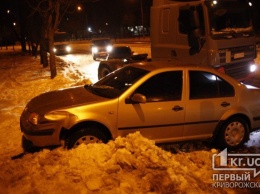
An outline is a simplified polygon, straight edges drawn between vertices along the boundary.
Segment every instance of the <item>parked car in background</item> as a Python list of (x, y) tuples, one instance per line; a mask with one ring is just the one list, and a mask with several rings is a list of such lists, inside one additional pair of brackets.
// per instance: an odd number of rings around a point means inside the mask
[(98, 69), (98, 79), (100, 79), (107, 75), (113, 71), (126, 65), (130, 63), (134, 63), (143, 61), (143, 62), (148, 60), (147, 58), (148, 54), (147, 53), (137, 54), (139, 53), (134, 53), (129, 46), (114, 46), (111, 51), (112, 52), (109, 52), (105, 60), (100, 61)]
[(250, 89), (241, 83), (228, 76), (208, 67), (189, 65), (178, 65), (174, 62), (161, 62), (157, 61), (137, 64), (131, 64), (118, 69), (94, 84), (48, 92), (35, 97), (27, 104), (20, 118), (20, 124), (23, 135), (23, 146), (26, 151), (33, 147), (43, 147), (63, 144), (68, 148), (74, 148), (83, 143), (107, 142), (119, 136), (124, 137), (130, 133), (138, 131), (145, 137), (153, 140), (158, 143), (179, 141), (209, 139), (221, 148), (235, 149), (243, 145), (249, 138), (249, 133), (260, 128), (260, 89), (252, 88)]
[(92, 55), (94, 60), (101, 59), (106, 59), (108, 54), (112, 49), (113, 45), (110, 39), (108, 38), (100, 38), (98, 39), (93, 39), (92, 42), (91, 47)]

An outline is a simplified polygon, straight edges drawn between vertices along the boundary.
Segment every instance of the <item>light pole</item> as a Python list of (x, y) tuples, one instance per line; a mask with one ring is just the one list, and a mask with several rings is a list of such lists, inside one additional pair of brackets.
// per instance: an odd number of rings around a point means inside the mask
[(143, 38), (145, 36), (144, 33), (144, 22), (143, 9), (143, 0), (140, 0), (140, 3), (141, 15), (142, 29)]

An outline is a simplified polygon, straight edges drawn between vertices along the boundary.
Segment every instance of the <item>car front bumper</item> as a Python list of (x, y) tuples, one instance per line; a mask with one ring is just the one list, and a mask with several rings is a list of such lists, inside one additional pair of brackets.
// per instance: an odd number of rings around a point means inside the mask
[(60, 136), (61, 126), (55, 123), (51, 123), (35, 125), (32, 124), (26, 120), (24, 122), (21, 118), (20, 123), (20, 127), (23, 134), (23, 138), (26, 138), (24, 139), (35, 147), (45, 147), (50, 146), (59, 145), (61, 144), (60, 140)]

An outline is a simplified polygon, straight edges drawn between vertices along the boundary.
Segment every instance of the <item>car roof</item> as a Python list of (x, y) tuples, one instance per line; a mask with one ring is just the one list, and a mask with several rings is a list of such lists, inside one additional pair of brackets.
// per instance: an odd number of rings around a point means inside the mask
[(206, 66), (201, 66), (192, 64), (184, 63), (178, 60), (165, 61), (161, 60), (163, 61), (156, 61), (142, 62), (130, 64), (132, 66), (134, 66), (140, 68), (145, 69), (149, 71), (152, 71), (156, 69), (166, 68), (173, 69), (182, 69), (186, 68), (202, 70), (213, 70), (213, 68)]
[(131, 48), (128, 46), (116, 45), (113, 45), (114, 48)]
[(102, 43), (106, 44), (111, 43), (111, 40), (108, 38), (100, 38), (98, 39), (92, 39), (92, 44), (98, 44)]
[(218, 71), (212, 67), (208, 66), (197, 65), (189, 63), (185, 63), (178, 60), (173, 60), (169, 61), (157, 61), (143, 62), (130, 64), (131, 66), (144, 69), (149, 71), (153, 71), (165, 69), (172, 70), (182, 70), (187, 69), (199, 71), (206, 71), (211, 72), (224, 78), (231, 79), (237, 82), (239, 81), (237, 81), (226, 74), (222, 73), (223, 72)]
[(110, 40), (110, 38), (93, 38), (92, 41), (97, 41)]
[(131, 48), (128, 46), (113, 46), (113, 48), (112, 53), (114, 50), (114, 52), (123, 50), (124, 51), (131, 51)]

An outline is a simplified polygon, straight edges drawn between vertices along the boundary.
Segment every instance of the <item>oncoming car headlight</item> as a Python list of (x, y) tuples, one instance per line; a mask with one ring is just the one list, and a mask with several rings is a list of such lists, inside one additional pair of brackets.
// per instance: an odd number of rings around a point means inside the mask
[(66, 48), (65, 48), (67, 52), (70, 52), (71, 51), (71, 47), (70, 46), (66, 46)]
[(97, 47), (92, 47), (92, 53), (97, 53), (98, 51)]
[(113, 48), (111, 45), (108, 45), (106, 48), (107, 52), (111, 52)]
[(251, 64), (250, 67), (250, 72), (255, 72), (257, 70), (257, 66), (255, 64)]

